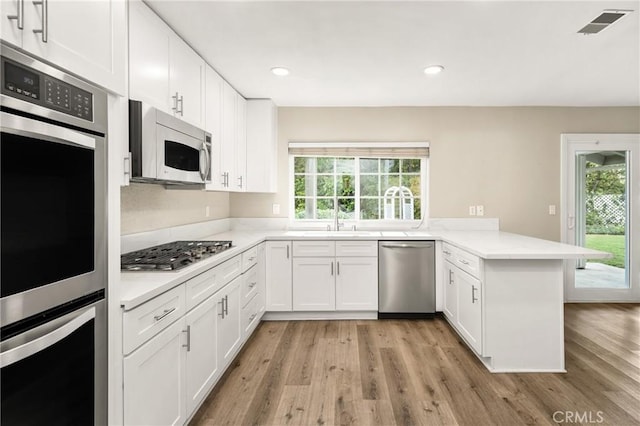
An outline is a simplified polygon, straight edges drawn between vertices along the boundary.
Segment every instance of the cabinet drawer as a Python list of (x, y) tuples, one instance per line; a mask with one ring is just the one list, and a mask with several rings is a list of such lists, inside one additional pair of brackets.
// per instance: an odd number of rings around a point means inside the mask
[(346, 257), (350, 256), (363, 257), (372, 257), (378, 255), (378, 245), (377, 241), (335, 241), (336, 249), (335, 247), (336, 256)]
[(185, 283), (186, 299), (186, 311), (188, 311), (206, 299), (217, 291), (222, 285), (220, 278), (220, 267), (215, 267), (189, 280)]
[(443, 258), (444, 260), (448, 260), (453, 263), (454, 263), (454, 254), (457, 249), (454, 247), (447, 243), (443, 243), (442, 246), (442, 252)]
[(250, 300), (254, 297), (258, 290), (258, 285), (257, 287), (258, 279), (258, 268), (255, 266), (248, 271), (243, 274), (242, 287), (242, 306), (245, 306), (249, 300)]
[(123, 315), (123, 352), (126, 354), (130, 353), (136, 348), (184, 315), (185, 311), (185, 285), (180, 285), (129, 311), (125, 311)]
[(219, 274), (218, 274), (221, 284), (224, 285), (228, 283), (241, 274), (241, 265), (242, 259), (240, 254), (231, 259), (226, 261), (218, 266), (219, 270)]
[(246, 306), (242, 309), (241, 316), (241, 324), (242, 328), (243, 336), (248, 336), (259, 321), (261, 317), (259, 311), (258, 297), (254, 293), (254, 296)]
[(443, 258), (464, 271), (477, 278), (480, 278), (480, 258), (459, 248), (443, 242), (442, 254), (443, 252)]
[(320, 257), (335, 256), (335, 241), (293, 241), (293, 257)]
[(242, 272), (246, 271), (250, 268), (257, 263), (257, 245), (247, 250), (242, 253)]

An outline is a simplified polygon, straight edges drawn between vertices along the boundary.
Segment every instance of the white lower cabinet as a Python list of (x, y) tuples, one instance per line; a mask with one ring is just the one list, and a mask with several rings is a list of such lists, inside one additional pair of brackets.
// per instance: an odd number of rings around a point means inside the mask
[(371, 311), (376, 311), (378, 308), (378, 261), (377, 257), (340, 257), (336, 259), (336, 273), (335, 294), (336, 310), (358, 311), (362, 310)]
[(457, 284), (454, 278), (454, 267), (447, 261), (445, 261), (443, 267), (444, 279), (443, 296), (444, 302), (443, 311), (446, 317), (451, 321), (456, 321), (458, 308), (457, 307), (458, 302), (457, 299)]
[(192, 413), (205, 398), (215, 382), (219, 374), (217, 344), (219, 305), (216, 296), (211, 296), (204, 302), (188, 313), (185, 318), (187, 334), (186, 351), (186, 395), (187, 399), (186, 406), (187, 412)]
[(459, 269), (455, 274), (456, 285), (458, 286), (458, 322), (458, 329), (469, 344), (477, 353), (482, 354), (482, 312), (480, 296), (481, 292), (481, 282), (476, 278)]
[(268, 241), (266, 244), (265, 263), (266, 261), (266, 311), (292, 311), (292, 272), (291, 241)]
[(335, 310), (335, 262), (334, 258), (313, 258), (299, 257), (293, 259), (293, 311), (331, 311)]
[(185, 368), (186, 352), (184, 346), (184, 319), (180, 319), (162, 331), (131, 354), (124, 357), (124, 425), (182, 425), (186, 420), (185, 393)]
[(224, 288), (213, 296), (217, 301), (220, 311), (217, 325), (218, 335), (218, 360), (223, 369), (228, 365), (235, 355), (236, 351), (241, 343), (240, 302), (241, 277), (237, 277)]

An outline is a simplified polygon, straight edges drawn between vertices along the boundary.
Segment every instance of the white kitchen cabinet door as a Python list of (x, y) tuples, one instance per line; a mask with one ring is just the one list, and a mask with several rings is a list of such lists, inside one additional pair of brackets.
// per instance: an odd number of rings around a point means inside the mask
[(185, 318), (187, 330), (186, 357), (186, 405), (187, 413), (192, 413), (207, 395), (218, 377), (217, 348), (217, 325), (219, 310), (218, 298), (211, 296), (187, 314)]
[(231, 361), (241, 343), (241, 287), (242, 277), (237, 277), (231, 282), (213, 296), (218, 304), (219, 314), (217, 330), (218, 330), (218, 362), (220, 368), (225, 368)]
[[(24, 15), (22, 5), (24, 4), (24, 0), (0, 0), (0, 17), (2, 20), (2, 25), (0, 25), (0, 33), (2, 40), (18, 47), (22, 47), (22, 37), (24, 33)], [(12, 20), (8, 18), (12, 16)], [(23, 27), (21, 30), (19, 26)]]
[(205, 63), (203, 59), (199, 56), (181, 39), (176, 35), (172, 34), (170, 38), (169, 51), (170, 66), (169, 73), (169, 92), (174, 115), (198, 127), (204, 127), (203, 113), (204, 107), (204, 97)]
[(443, 261), (443, 293), (444, 303), (443, 312), (454, 325), (457, 320), (457, 311), (458, 313), (457, 304), (458, 303), (457, 286), (454, 271), (454, 267), (447, 261)]
[(237, 97), (237, 92), (225, 81), (223, 81), (222, 100), (221, 147), (220, 158), (224, 189), (228, 191), (234, 191), (236, 183), (235, 166), (235, 150), (236, 130), (237, 111), (236, 107)]
[(130, 1), (129, 6), (129, 98), (141, 101), (167, 113), (174, 113), (170, 110), (169, 85), (169, 54), (170, 34), (164, 22), (150, 9), (140, 1)]
[(273, 193), (277, 191), (277, 166), (278, 162), (277, 149), (277, 107), (270, 99), (257, 99), (255, 100), (247, 100), (246, 148), (246, 174), (247, 178), (246, 191), (251, 192), (258, 192)]
[(371, 257), (337, 257), (336, 262), (335, 304), (337, 310), (357, 311), (361, 310), (374, 311), (378, 311), (378, 265), (377, 258)]
[(186, 337), (184, 320), (180, 320), (167, 328), (129, 355), (124, 358), (124, 424), (131, 425), (183, 425), (186, 420), (185, 393), (185, 362), (186, 352), (183, 347)]
[(206, 190), (224, 190), (223, 181), (221, 160), (222, 156), (222, 102), (223, 80), (219, 74), (211, 67), (207, 65), (205, 71), (205, 128), (212, 136), (211, 175), (211, 183), (206, 185)]
[(236, 106), (236, 128), (235, 151), (235, 172), (236, 178), (234, 183), (235, 185), (234, 191), (238, 192), (242, 192), (246, 191), (247, 183), (247, 164), (246, 160), (247, 154), (246, 129), (247, 100), (241, 95), (237, 93)]
[[(19, 2), (11, 1), (2, 1), (2, 38), (7, 41), (27, 51), (85, 79), (121, 95), (125, 95), (126, 59), (127, 52), (126, 37), (127, 26), (126, 17), (126, 2), (115, 0), (93, 1), (72, 1), (46, 0), (39, 5), (32, 1), (23, 0), (23, 29), (18, 29), (18, 19), (10, 20), (6, 16), (17, 16)], [(43, 8), (47, 8), (47, 13), (43, 13)], [(42, 31), (34, 34), (34, 30)]]
[(300, 257), (293, 259), (292, 273), (293, 277), (293, 311), (332, 311), (336, 309), (335, 296), (335, 258), (312, 258)]
[(266, 241), (266, 311), (292, 311), (292, 270), (291, 241)]
[(458, 294), (458, 319), (457, 321), (458, 329), (467, 342), (478, 354), (482, 354), (482, 319), (481, 296), (481, 282), (476, 278), (463, 271), (458, 268), (454, 268), (453, 278), (457, 286)]

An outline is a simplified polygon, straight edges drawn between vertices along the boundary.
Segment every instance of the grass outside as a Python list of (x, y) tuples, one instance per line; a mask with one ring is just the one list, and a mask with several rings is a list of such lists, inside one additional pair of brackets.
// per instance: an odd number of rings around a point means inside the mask
[(601, 235), (591, 234), (586, 236), (586, 248), (608, 252), (613, 254), (613, 258), (601, 259), (589, 259), (589, 262), (601, 263), (620, 268), (625, 268), (625, 235)]

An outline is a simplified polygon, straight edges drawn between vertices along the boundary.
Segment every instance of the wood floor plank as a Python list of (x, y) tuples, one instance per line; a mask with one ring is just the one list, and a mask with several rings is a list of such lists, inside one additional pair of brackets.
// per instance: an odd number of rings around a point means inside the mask
[(566, 373), (491, 374), (441, 316), (425, 321), (384, 320), (279, 322), (263, 322), (190, 423), (194, 425), (368, 425), (394, 426), (413, 424), (474, 425), (543, 425), (556, 424), (553, 417), (555, 412), (596, 416), (600, 411), (606, 425), (639, 425), (640, 419), (640, 304), (570, 304), (565, 306)]

